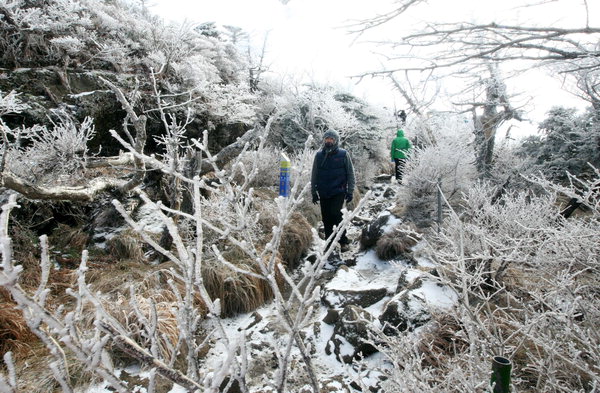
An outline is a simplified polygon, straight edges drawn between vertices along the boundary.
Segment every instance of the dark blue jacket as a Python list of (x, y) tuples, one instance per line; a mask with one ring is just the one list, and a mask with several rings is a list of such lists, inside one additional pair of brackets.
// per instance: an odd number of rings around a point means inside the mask
[(346, 150), (337, 147), (335, 150), (329, 152), (325, 149), (320, 150), (316, 153), (313, 164), (311, 180), (311, 184), (312, 196), (318, 194), (320, 198), (329, 198), (341, 194), (352, 194), (355, 183), (354, 171), (350, 157)]

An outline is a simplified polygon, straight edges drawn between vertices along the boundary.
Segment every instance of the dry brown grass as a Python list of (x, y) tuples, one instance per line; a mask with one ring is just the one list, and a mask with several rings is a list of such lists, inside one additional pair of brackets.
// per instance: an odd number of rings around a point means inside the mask
[(13, 249), (13, 253), (17, 253), (21, 250), (26, 252), (36, 247), (38, 240), (38, 236), (32, 228), (34, 225), (25, 218), (17, 218), (13, 216), (10, 217), (8, 230), (12, 243)]
[[(71, 269), (77, 268), (80, 262), (80, 254), (87, 242), (87, 235), (81, 229), (69, 227), (65, 225), (59, 225), (59, 229), (55, 230), (49, 238), (49, 245), (53, 248), (61, 249), (68, 246), (77, 251), (75, 256), (69, 258), (67, 269), (51, 269), (48, 285), (52, 295), (49, 299), (50, 304), (54, 303), (54, 298), (64, 296), (64, 290), (72, 285), (74, 278), (73, 273)], [(39, 286), (41, 273), (40, 260), (41, 250), (37, 236), (34, 232), (27, 228), (16, 224), (11, 235), (15, 264), (22, 266), (23, 270), (19, 278), (19, 283), (25, 290), (35, 290)], [(60, 243), (57, 245), (53, 242), (60, 239)], [(57, 257), (57, 262), (62, 262), (61, 257)]]
[(376, 244), (376, 253), (379, 258), (383, 260), (389, 260), (401, 257), (409, 256), (411, 250), (417, 243), (418, 237), (413, 233), (396, 229), (396, 230), (386, 234), (379, 239)]
[(312, 242), (312, 236), (311, 227), (307, 220), (299, 213), (294, 213), (291, 217), (290, 221), (285, 225), (280, 247), (279, 246), (279, 251), (287, 269), (290, 270), (297, 267), (302, 258), (308, 251)]
[(273, 188), (263, 187), (256, 187), (254, 190), (254, 195), (257, 200), (266, 201), (273, 201), (278, 196), (278, 192), (276, 192)]
[(128, 260), (123, 261), (94, 265), (94, 268), (90, 269), (86, 275), (86, 281), (90, 284), (94, 291), (99, 291), (106, 294), (114, 294), (119, 293), (127, 296), (129, 292), (129, 287), (135, 283), (142, 282), (155, 271), (160, 270), (162, 265), (156, 266), (152, 266)]
[(395, 202), (395, 205), (390, 209), (389, 210), (391, 214), (397, 217), (403, 217), (406, 215), (409, 205), (409, 201), (404, 197), (398, 197)]
[(39, 267), (40, 249), (38, 236), (30, 229), (15, 222), (9, 229), (13, 254), (13, 257), (16, 263), (21, 265), (25, 272)]
[(3, 288), (0, 291), (0, 353), (3, 354), (11, 350), (16, 358), (26, 357), (30, 350), (32, 344), (38, 341), (37, 337), (28, 327), (23, 317), (22, 313), (10, 299), (10, 297)]
[(139, 263), (144, 263), (144, 258), (143, 241), (138, 234), (131, 230), (127, 230), (122, 232), (108, 240), (106, 243), (108, 254), (118, 261), (129, 260)]
[[(12, 301), (10, 294), (4, 288), (0, 288), (0, 355), (10, 350), (14, 353), (16, 358), (21, 357), (27, 357), (30, 352), (31, 345), (38, 343), (38, 338), (29, 328), (26, 323), (22, 313)], [(67, 304), (73, 299), (65, 294), (65, 290), (73, 285), (75, 281), (75, 275), (73, 271), (65, 269), (66, 270), (51, 270), (47, 287), (50, 291), (46, 305), (51, 309), (60, 304)], [(30, 293), (34, 292), (39, 284), (41, 270), (38, 263), (36, 266), (28, 266), (21, 275), (19, 282), (22, 288)]]
[[(143, 331), (143, 322), (136, 313), (134, 307), (140, 311), (145, 319), (150, 320), (153, 308), (158, 318), (158, 345), (162, 355), (166, 357), (171, 356), (171, 350), (178, 340), (180, 331), (176, 314), (179, 306), (177, 297), (167, 281), (172, 280), (179, 293), (183, 295), (184, 291), (184, 284), (177, 280), (170, 270), (175, 267), (173, 263), (167, 263), (155, 266), (141, 264), (131, 261), (125, 261), (120, 263), (109, 265), (101, 269), (92, 270), (88, 275), (88, 281), (94, 291), (99, 291), (104, 294), (103, 301), (103, 307), (124, 326), (131, 332), (131, 337), (137, 342), (143, 345), (149, 342)], [(206, 315), (206, 306), (197, 294), (194, 303), (201, 315)], [(94, 310), (89, 309), (84, 325), (90, 328), (93, 324)], [(131, 299), (131, 286), (135, 295), (135, 299)]]
[[(222, 317), (228, 317), (239, 313), (243, 313), (251, 311), (261, 306), (273, 298), (273, 292), (267, 281), (256, 277), (234, 271), (215, 260), (206, 260), (202, 272), (206, 289), (213, 300), (217, 298), (221, 300), (222, 310)], [(228, 260), (241, 269), (247, 270), (251, 272), (259, 273), (260, 269), (250, 260), (243, 260)], [(280, 288), (282, 284), (282, 280), (279, 274), (276, 274), (277, 280)], [(280, 259), (276, 263), (281, 263)]]
[(468, 350), (469, 344), (465, 339), (466, 335), (455, 317), (449, 314), (432, 314), (432, 321), (428, 329), (424, 330), (418, 344), (418, 349), (422, 356), (424, 366), (438, 368), (445, 367), (449, 364), (456, 363), (453, 359)]
[[(296, 267), (302, 258), (308, 251), (312, 242), (312, 227), (306, 216), (298, 212), (294, 212), (289, 221), (284, 227), (283, 234), (280, 246), (278, 250), (287, 269), (292, 269)], [(277, 223), (274, 204), (270, 202), (266, 202), (258, 206), (259, 214), (259, 222), (266, 236), (264, 240), (266, 242), (270, 240), (271, 230)], [(259, 194), (261, 198), (276, 197), (276, 193), (263, 190)]]
[[(32, 345), (31, 351), (29, 355), (16, 361), (16, 372), (18, 376), (18, 392), (41, 393), (54, 393), (62, 391), (59, 385), (54, 378), (52, 372), (48, 366), (55, 359), (49, 355), (49, 351), (40, 343)], [(92, 372), (86, 371), (84, 366), (78, 361), (74, 357), (69, 351), (65, 352), (70, 378), (70, 383), (75, 387), (86, 386), (94, 381), (94, 376)]]
[[(145, 330), (145, 321), (151, 321), (154, 311), (157, 319), (157, 342), (159, 351), (162, 357), (169, 358), (179, 339), (180, 330), (177, 319), (177, 309), (179, 305), (173, 293), (167, 290), (163, 290), (148, 297), (147, 294), (136, 294), (134, 299), (120, 295), (116, 299), (105, 302), (103, 305), (107, 312), (121, 323), (131, 333), (129, 337), (147, 349), (150, 345), (150, 341)], [(136, 307), (143, 316), (143, 319), (136, 313), (134, 307)], [(95, 312), (90, 309), (90, 313)]]
[(56, 229), (54, 229), (49, 237), (49, 243), (55, 248), (62, 250), (71, 250), (80, 253), (85, 248), (89, 240), (89, 234), (84, 231), (81, 227), (72, 227), (65, 224), (59, 223)]
[[(170, 270), (175, 268), (173, 263), (169, 262), (154, 266), (145, 264), (140, 264), (133, 261), (122, 261), (124, 262), (109, 265), (91, 270), (86, 276), (88, 282), (93, 290), (117, 298), (129, 298), (130, 293), (130, 289), (133, 285), (135, 294), (149, 299), (155, 297), (158, 302), (170, 302), (176, 300), (168, 281), (173, 280), (174, 284), (182, 294), (184, 290), (184, 284), (178, 281)], [(199, 297), (196, 300), (198, 307), (205, 308)]]

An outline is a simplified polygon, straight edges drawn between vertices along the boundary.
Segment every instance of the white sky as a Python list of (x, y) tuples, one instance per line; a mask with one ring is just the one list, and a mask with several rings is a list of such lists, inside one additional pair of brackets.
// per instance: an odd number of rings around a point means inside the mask
[[(381, 56), (375, 54), (378, 48), (356, 41), (356, 36), (350, 35), (344, 27), (349, 21), (363, 19), (391, 9), (394, 0), (291, 0), (284, 4), (279, 0), (151, 0), (152, 11), (168, 20), (199, 22), (215, 22), (222, 25), (235, 25), (250, 33), (253, 41), (258, 46), (262, 45), (266, 32), (270, 32), (267, 43), (267, 62), (274, 71), (324, 83), (340, 84), (371, 103), (384, 105), (391, 108), (403, 101), (387, 82), (372, 78), (364, 79), (357, 85), (358, 80), (347, 77), (380, 69)], [(534, 23), (542, 17), (545, 26), (557, 26), (563, 23), (573, 26), (585, 26), (586, 16), (579, 4), (583, 4), (585, 0), (560, 0), (546, 7), (543, 15), (528, 8), (514, 8), (514, 4), (522, 5), (525, 0), (429, 0), (429, 6), (416, 8), (414, 15), (415, 22), (454, 18), (461, 21), (470, 21), (476, 18), (492, 21), (504, 17), (507, 21), (517, 17), (530, 19)], [(543, 119), (547, 111), (554, 105), (585, 107), (585, 103), (560, 89), (560, 82), (545, 77), (537, 69), (534, 74), (526, 75), (525, 81), (539, 80), (521, 89), (536, 98), (526, 106), (530, 116), (536, 122)], [(398, 37), (403, 27), (396, 23), (390, 23), (376, 33), (392, 40)], [(600, 0), (588, 1), (591, 26), (600, 26)], [(576, 6), (580, 12), (573, 12)]]
[[(349, 20), (356, 20), (374, 11), (374, 4), (384, 5), (389, 4), (389, 0), (373, 0), (366, 2), (359, 0), (292, 0), (286, 5), (277, 0), (154, 0), (152, 10), (167, 19), (201, 22), (211, 21), (218, 23), (238, 26), (250, 33), (255, 44), (260, 47), (268, 31), (267, 51), (268, 63), (277, 72), (298, 75), (305, 79), (336, 83), (346, 86), (354, 85), (356, 81), (348, 80), (349, 76), (358, 74), (366, 70), (379, 68), (379, 61), (366, 46), (352, 44), (353, 37), (349, 35), (343, 27)], [(362, 83), (359, 90), (367, 89)]]

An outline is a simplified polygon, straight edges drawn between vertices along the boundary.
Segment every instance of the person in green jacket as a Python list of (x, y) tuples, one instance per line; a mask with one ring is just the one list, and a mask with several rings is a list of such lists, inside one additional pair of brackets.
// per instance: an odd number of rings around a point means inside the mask
[(396, 138), (392, 141), (391, 148), (391, 158), (393, 163), (395, 163), (395, 178), (400, 184), (402, 180), (405, 162), (407, 158), (408, 153), (411, 148), (411, 144), (409, 140), (404, 136), (404, 132), (402, 129), (398, 129)]

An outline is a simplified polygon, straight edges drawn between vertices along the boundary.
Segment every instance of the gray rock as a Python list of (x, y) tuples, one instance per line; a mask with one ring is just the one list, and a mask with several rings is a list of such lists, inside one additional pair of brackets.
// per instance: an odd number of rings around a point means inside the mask
[(369, 330), (368, 326), (373, 322), (373, 317), (366, 311), (360, 307), (352, 306), (347, 306), (343, 311), (339, 319), (335, 325), (333, 334), (326, 346), (325, 350), (328, 355), (335, 354), (336, 358), (348, 364), (360, 354), (367, 356), (377, 352), (377, 349), (367, 341), (369, 337)]
[(386, 188), (383, 194), (383, 197), (387, 199), (392, 198), (396, 193), (391, 187), (387, 187), (389, 188)]
[(410, 330), (411, 331), (418, 327), (422, 326), (429, 321), (431, 317), (428, 310), (427, 306), (423, 300), (414, 293), (409, 290), (401, 293), (390, 300), (386, 305), (382, 314), (380, 315), (379, 320), (383, 328), (384, 335), (395, 335), (399, 332)]
[(408, 279), (407, 277), (408, 271), (404, 270), (401, 274), (398, 280), (395, 292), (395, 294), (397, 294), (408, 288), (411, 283)]
[(373, 178), (373, 182), (376, 183), (389, 183), (392, 177), (392, 175), (386, 174), (381, 174)]
[(323, 322), (329, 325), (332, 325), (339, 321), (340, 315), (339, 311), (334, 309), (328, 309), (327, 315), (323, 318)]
[(349, 290), (327, 289), (323, 295), (322, 300), (324, 304), (331, 308), (343, 308), (347, 306), (353, 305), (365, 308), (370, 306), (382, 300), (387, 294), (387, 288), (368, 288), (370, 289), (358, 290)]
[(377, 242), (383, 234), (383, 227), (389, 222), (390, 214), (379, 217), (372, 221), (362, 230), (360, 240), (360, 244), (362, 249), (366, 249), (375, 246)]
[[(255, 311), (251, 314), (252, 321), (251, 319), (250, 323), (242, 330), (249, 330), (260, 322), (261, 322), (263, 318), (261, 314)], [(243, 328), (238, 328), (238, 331), (241, 331), (242, 329)]]

